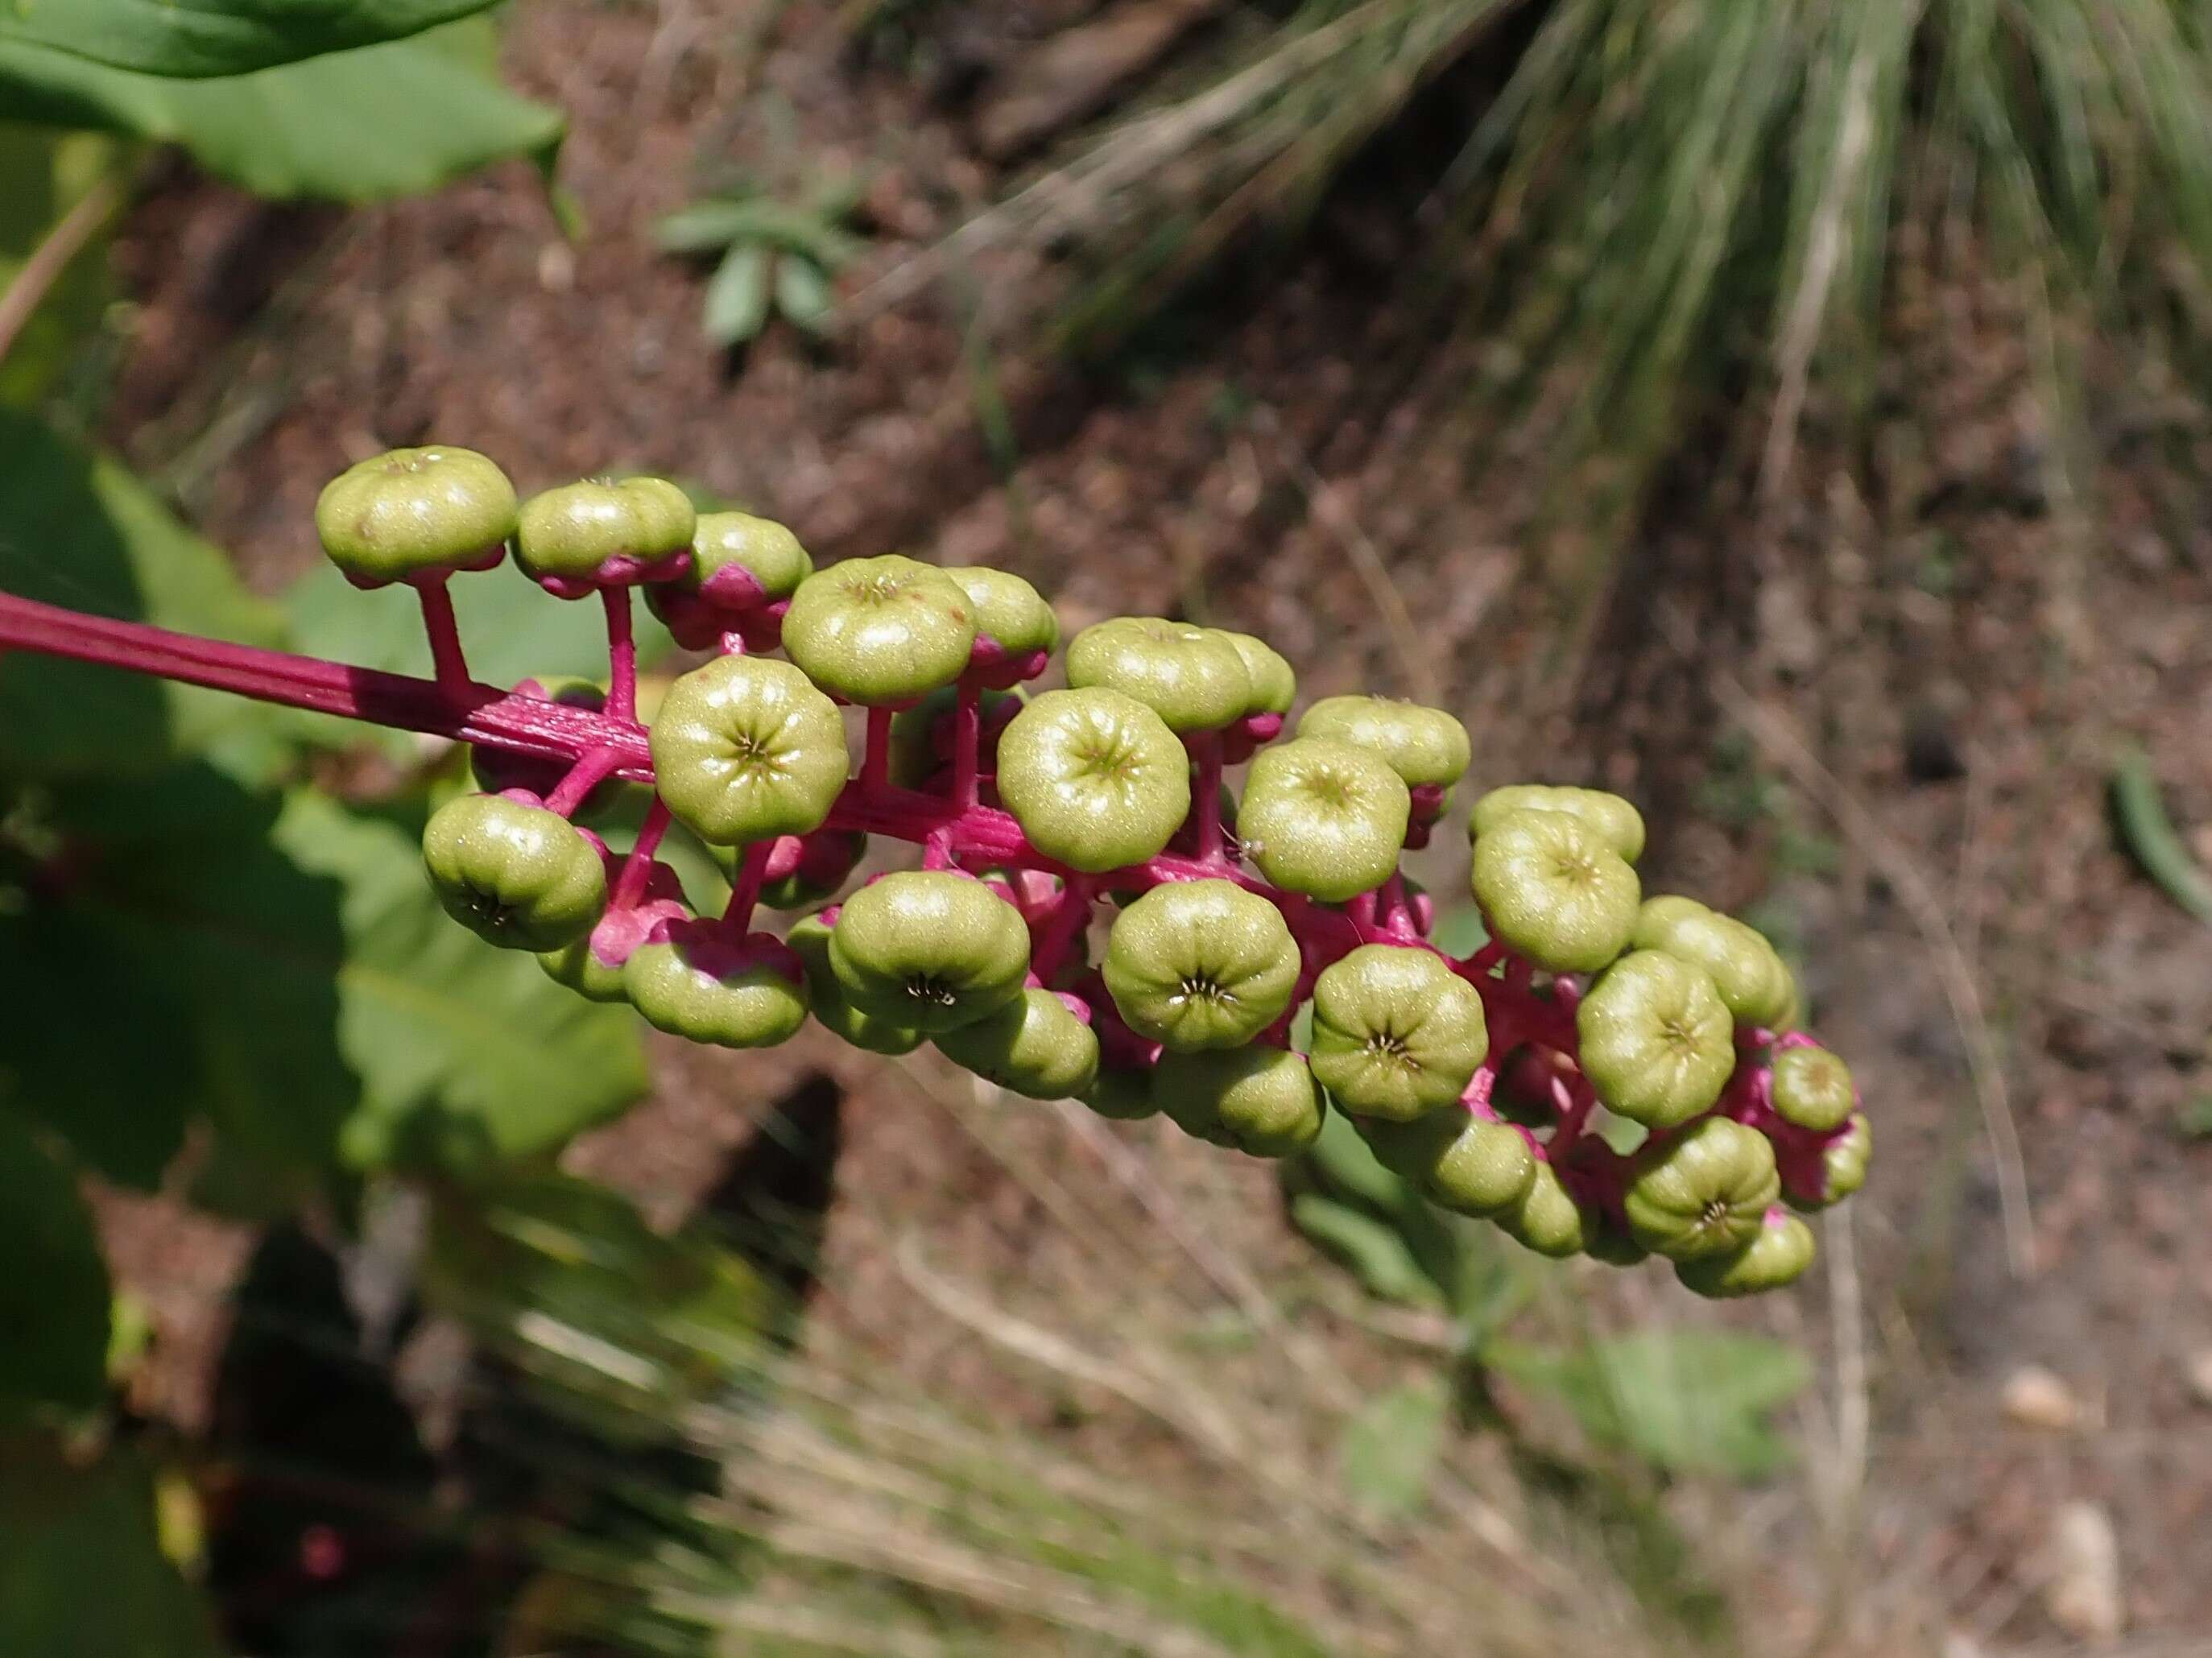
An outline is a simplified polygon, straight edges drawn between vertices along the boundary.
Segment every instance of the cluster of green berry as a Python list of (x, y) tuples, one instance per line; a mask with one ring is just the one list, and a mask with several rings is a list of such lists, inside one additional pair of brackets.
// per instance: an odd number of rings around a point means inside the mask
[[(1584, 788), (1516, 786), (1485, 793), (1472, 809), (1472, 884), (1491, 942), (1460, 960), (1429, 943), (1435, 908), (1400, 867), (1441, 819), (1471, 757), (1466, 729), (1443, 711), (1367, 695), (1322, 700), (1283, 737), (1297, 688), (1289, 663), (1255, 637), (1157, 618), (1121, 617), (1083, 629), (1064, 652), (1066, 688), (1026, 694), (1060, 644), (1054, 612), (1025, 580), (988, 568), (940, 569), (900, 556), (853, 559), (817, 571), (788, 530), (740, 513), (700, 513), (660, 479), (576, 483), (519, 502), (503, 472), (480, 454), (447, 448), (397, 452), (359, 465), (327, 487), (317, 513), (324, 547), (356, 584), (410, 583), (420, 591), (442, 688), (526, 708), (530, 740), (477, 756), (480, 788), (436, 811), (423, 839), (429, 878), (453, 917), (591, 999), (627, 1002), (661, 1030), (740, 1049), (783, 1042), (811, 1017), (852, 1044), (896, 1055), (924, 1042), (1015, 1094), (1079, 1100), (1117, 1119), (1164, 1114), (1188, 1133), (1265, 1157), (1298, 1151), (1340, 1109), (1387, 1164), (1445, 1208), (1490, 1219), (1537, 1251), (1625, 1262), (1659, 1254), (1698, 1292), (1736, 1295), (1790, 1282), (1812, 1259), (1813, 1236), (1795, 1212), (1840, 1200), (1863, 1181), (1869, 1135), (1844, 1063), (1798, 1030), (1803, 1001), (1790, 970), (1756, 930), (1685, 897), (1644, 896), (1636, 871), (1645, 826), (1627, 801)], [(510, 544), (520, 567), (556, 596), (606, 602), (611, 683), (494, 691), (468, 681), (444, 584), (498, 562)], [(672, 682), (641, 724), (629, 627), (633, 586), (684, 646), (715, 654)], [(720, 915), (696, 916), (659, 850), (673, 823), (721, 853), (732, 890)], [(846, 886), (875, 835), (919, 844), (922, 866), (883, 873), (775, 935), (755, 926), (759, 910), (814, 907)], [(653, 792), (635, 847), (618, 855), (576, 820), (631, 780)], [(865, 746), (854, 768), (841, 704), (865, 710)], [(1311, 1005), (1306, 1052), (1291, 1043), (1294, 1014)]]

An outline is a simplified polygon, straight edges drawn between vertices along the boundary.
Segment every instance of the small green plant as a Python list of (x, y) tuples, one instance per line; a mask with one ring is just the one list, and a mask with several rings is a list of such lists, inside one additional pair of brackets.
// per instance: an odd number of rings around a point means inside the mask
[(775, 314), (810, 336), (825, 332), (834, 308), (833, 279), (866, 246), (850, 228), (863, 193), (862, 180), (849, 175), (821, 182), (794, 201), (781, 200), (757, 181), (744, 180), (728, 191), (698, 200), (662, 220), (654, 233), (659, 246), (672, 253), (716, 261), (702, 303), (702, 331), (716, 347), (729, 349), (748, 343), (760, 334)]

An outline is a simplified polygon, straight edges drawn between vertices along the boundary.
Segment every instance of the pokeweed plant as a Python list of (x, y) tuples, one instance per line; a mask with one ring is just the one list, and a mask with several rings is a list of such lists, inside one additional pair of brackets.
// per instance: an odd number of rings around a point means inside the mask
[[(589, 998), (628, 1003), (663, 1031), (740, 1050), (784, 1042), (811, 1017), (862, 1047), (896, 1054), (928, 1042), (1001, 1087), (1031, 1098), (1076, 1097), (1114, 1118), (1164, 1115), (1192, 1136), (1272, 1157), (1308, 1147), (1338, 1109), (1387, 1166), (1443, 1208), (1488, 1219), (1538, 1253), (1626, 1264), (1659, 1254), (1699, 1294), (1734, 1297), (1787, 1284), (1813, 1259), (1813, 1235), (1796, 1214), (1844, 1199), (1864, 1180), (1870, 1133), (1847, 1067), (1806, 1031), (1795, 975), (1756, 930), (1686, 897), (1643, 894), (1644, 820), (1626, 800), (1594, 790), (1522, 784), (1474, 804), (1472, 890), (1491, 936), (1463, 957), (1433, 942), (1434, 904), (1406, 879), (1400, 856), (1428, 842), (1472, 758), (1468, 733), (1446, 713), (1374, 696), (1328, 698), (1289, 727), (1297, 688), (1290, 664), (1258, 638), (1157, 617), (1117, 617), (1083, 630), (1064, 651), (1067, 689), (1023, 699), (1061, 642), (1051, 606), (1018, 577), (889, 556), (816, 568), (787, 529), (742, 513), (701, 514), (660, 479), (586, 480), (520, 501), (499, 466), (470, 450), (429, 446), (365, 460), (325, 488), (316, 517), (325, 550), (355, 586), (406, 585), (420, 601), (435, 676), (415, 679), (0, 598), (0, 643), (438, 735), (538, 766), (543, 774), (441, 805), (423, 835), (428, 880), (454, 920)], [(470, 677), (449, 587), (509, 554), (550, 595), (604, 606), (610, 674), (602, 696), (562, 699), (532, 680), (505, 691)], [(684, 646), (714, 655), (669, 687), (649, 725), (639, 719), (634, 590)], [(720, 914), (696, 914), (659, 849), (675, 823), (725, 853), (733, 879)], [(651, 792), (634, 847), (618, 855), (576, 816), (611, 780)], [(761, 913), (833, 899), (874, 838), (919, 845), (921, 866), (884, 872), (775, 935)], [(855, 768), (840, 705), (862, 710), (866, 733)], [(1290, 1041), (1295, 1015), (1310, 1001), (1313, 1034), (1303, 1052)], [(1241, 798), (1224, 788), (1225, 768), (1250, 762)]]

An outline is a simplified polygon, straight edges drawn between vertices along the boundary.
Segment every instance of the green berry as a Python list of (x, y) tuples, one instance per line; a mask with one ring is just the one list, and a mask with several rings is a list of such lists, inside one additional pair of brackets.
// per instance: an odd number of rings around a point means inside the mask
[(1822, 1149), (1823, 1186), (1821, 1193), (1815, 1198), (1806, 1198), (1794, 1193), (1787, 1194), (1794, 1206), (1812, 1210), (1826, 1207), (1854, 1194), (1864, 1185), (1871, 1152), (1871, 1130), (1869, 1120), (1862, 1113), (1851, 1115), (1844, 1130)]
[(1338, 903), (1382, 885), (1396, 869), (1412, 810), (1407, 786), (1385, 760), (1334, 740), (1303, 737), (1260, 753), (1249, 767), (1238, 817), (1238, 833), (1251, 857), (1270, 881), (1285, 889)]
[(843, 904), (831, 937), (830, 960), (847, 999), (860, 1012), (933, 1036), (980, 1019), (1019, 997), (1029, 963), (1029, 933), (1018, 912), (983, 882), (947, 870), (894, 872), (863, 888)]
[(1031, 987), (1012, 1001), (976, 1022), (938, 1035), (935, 1044), (949, 1059), (1005, 1089), (1030, 1099), (1051, 1100), (1075, 1097), (1089, 1088), (1097, 1075), (1100, 1045), (1089, 1026), (1054, 992)]
[(1751, 1295), (1781, 1287), (1800, 1278), (1810, 1265), (1816, 1252), (1811, 1229), (1794, 1216), (1770, 1217), (1747, 1246), (1733, 1254), (1679, 1261), (1675, 1266), (1676, 1277), (1686, 1287), (1702, 1297), (1724, 1298)]
[(1150, 708), (1111, 689), (1092, 688), (1046, 692), (1014, 716), (1000, 739), (996, 781), (1000, 798), (1037, 851), (1080, 871), (1099, 872), (1142, 862), (1163, 851), (1190, 811), (1188, 762), (1182, 744)]
[(571, 823), (551, 811), (494, 796), (474, 794), (453, 799), (430, 817), (423, 835), (423, 859), (434, 890), (447, 914), (495, 945), (535, 951), (556, 950), (589, 932), (605, 906), (605, 871), (596, 849)]
[(1619, 1267), (1634, 1266), (1649, 1259), (1650, 1253), (1632, 1235), (1599, 1210), (1586, 1206), (1583, 1212), (1583, 1252), (1594, 1260)]
[(977, 629), (970, 602), (963, 589), (943, 571), (902, 556), (846, 560), (808, 576), (796, 590), (782, 623), (783, 647), (790, 659), (821, 688), (849, 701), (871, 707), (905, 705), (957, 678), (968, 665)]
[(1767, 1028), (1786, 1011), (1791, 983), (1786, 966), (1765, 938), (1749, 926), (1686, 897), (1657, 895), (1643, 902), (1631, 943), (1636, 947), (1661, 950), (1703, 968), (1710, 974), (1736, 1023)]
[(1354, 1118), (1358, 1131), (1383, 1164), (1412, 1182), (1438, 1206), (1470, 1217), (1489, 1218), (1519, 1206), (1536, 1176), (1538, 1163), (1527, 1139), (1510, 1124), (1478, 1118), (1462, 1109), (1444, 1108), (1406, 1123)]
[(692, 544), (694, 556), (692, 568), (672, 586), (713, 598), (726, 591), (749, 605), (763, 605), (789, 598), (813, 569), (812, 561), (792, 531), (779, 522), (737, 512), (717, 512), (698, 515)]
[(1349, 1113), (1401, 1121), (1455, 1105), (1489, 1048), (1482, 1003), (1475, 989), (1432, 950), (1378, 943), (1358, 947), (1322, 971), (1315, 984), (1311, 1063), (1316, 1078)]
[(725, 656), (680, 677), (667, 692), (648, 735), (659, 792), (674, 817), (709, 843), (733, 845), (810, 832), (823, 823), (846, 783), (848, 762), (843, 724), (834, 704), (791, 665), (753, 656)]
[(1103, 976), (1115, 1005), (1131, 1029), (1175, 1051), (1229, 1048), (1249, 1042), (1286, 1011), (1299, 975), (1301, 953), (1277, 908), (1227, 879), (1164, 884), (1148, 891), (1115, 918), (1109, 936)]
[(355, 465), (324, 487), (314, 511), (317, 532), (327, 556), (356, 586), (365, 587), (496, 563), (517, 526), (517, 499), (512, 483), (495, 463), (473, 451), (447, 446), (394, 450)]
[(1019, 657), (1058, 648), (1060, 629), (1054, 611), (1032, 585), (1019, 576), (981, 565), (947, 568), (944, 573), (966, 594), (976, 634), (994, 639), (1007, 655)]
[(1632, 950), (1600, 976), (1576, 1010), (1580, 1063), (1603, 1103), (1613, 1112), (1655, 1129), (1671, 1128), (1712, 1106), (1735, 1066), (1733, 1023), (1710, 976), (1704, 969), (1660, 950)]
[(1211, 629), (1154, 617), (1120, 617), (1097, 623), (1077, 635), (1066, 651), (1066, 667), (1069, 685), (1078, 689), (1097, 686), (1115, 689), (1149, 707), (1176, 733), (1217, 729), (1243, 717), (1252, 703), (1253, 686), (1241, 654), (1231, 641)]
[[(550, 978), (592, 1001), (619, 1004), (629, 999), (623, 971), (629, 956), (647, 940), (656, 926), (685, 923), (691, 918), (682, 902), (668, 898), (650, 898), (635, 907), (605, 911), (589, 933), (556, 950), (540, 952), (537, 960)], [(667, 881), (674, 882), (673, 871), (667, 871)], [(657, 865), (656, 877), (668, 866)]]
[(1549, 1163), (1538, 1163), (1528, 1188), (1517, 1203), (1494, 1216), (1501, 1229), (1534, 1252), (1554, 1259), (1565, 1259), (1582, 1252), (1587, 1240), (1587, 1218)]
[(690, 500), (675, 483), (654, 477), (612, 481), (586, 480), (544, 491), (522, 505), (516, 539), (516, 562), (532, 579), (586, 585), (603, 579), (628, 579), (667, 562), (691, 548), (697, 518)]
[(1556, 811), (1529, 810), (1506, 815), (1476, 839), (1471, 884), (1493, 937), (1523, 957), (1557, 972), (1595, 972), (1613, 960), (1628, 943), (1638, 915), (1640, 893), (1635, 872), (1607, 841), (1583, 818)]
[(796, 920), (788, 930), (785, 943), (800, 960), (807, 981), (811, 1011), (816, 1021), (849, 1045), (876, 1054), (897, 1056), (911, 1053), (923, 1041), (921, 1032), (863, 1014), (848, 1002), (830, 961), (831, 926), (818, 914)]
[(1243, 663), (1251, 688), (1246, 708), (1246, 714), (1286, 714), (1296, 698), (1297, 684), (1295, 673), (1287, 659), (1262, 641), (1249, 634), (1223, 629), (1210, 630), (1230, 643)]
[(1640, 856), (1645, 842), (1644, 823), (1634, 806), (1620, 797), (1605, 792), (1571, 786), (1514, 785), (1491, 791), (1477, 800), (1471, 818), (1471, 831), (1479, 840), (1507, 817), (1522, 811), (1539, 810), (1562, 813), (1588, 822), (1624, 860), (1633, 865)]
[(1450, 786), (1463, 775), (1472, 759), (1470, 741), (1463, 724), (1444, 711), (1403, 701), (1369, 695), (1348, 695), (1327, 698), (1310, 708), (1298, 721), (1297, 736), (1328, 738), (1372, 752), (1387, 761), (1408, 786)]
[(1078, 1096), (1082, 1103), (1099, 1115), (1118, 1121), (1136, 1121), (1158, 1114), (1159, 1104), (1153, 1097), (1150, 1073), (1128, 1070), (1100, 1068), (1090, 1086)]
[(1323, 1122), (1324, 1104), (1304, 1057), (1285, 1049), (1258, 1044), (1238, 1048), (1164, 1054), (1152, 1075), (1152, 1095), (1160, 1109), (1188, 1133), (1259, 1157), (1280, 1157), (1303, 1149), (1318, 1137)]
[(1731, 1119), (1715, 1117), (1700, 1121), (1679, 1135), (1644, 1151), (1622, 1201), (1627, 1222), (1637, 1241), (1653, 1252), (1679, 1261), (1731, 1254), (1752, 1242), (1780, 1193), (1773, 1149), (1763, 1136)]
[(740, 940), (726, 938), (714, 922), (667, 927), (661, 938), (644, 944), (632, 953), (623, 969), (624, 988), (631, 1003), (657, 1029), (692, 1041), (740, 1049), (774, 1046), (789, 1039), (805, 1023), (809, 1005), (804, 970), (797, 956), (781, 942), (757, 933)]
[(1776, 1113), (1787, 1123), (1817, 1133), (1827, 1133), (1843, 1127), (1856, 1109), (1856, 1096), (1850, 1070), (1844, 1061), (1831, 1051), (1815, 1047), (1794, 1047), (1776, 1053), (1771, 1062), (1771, 1103)]

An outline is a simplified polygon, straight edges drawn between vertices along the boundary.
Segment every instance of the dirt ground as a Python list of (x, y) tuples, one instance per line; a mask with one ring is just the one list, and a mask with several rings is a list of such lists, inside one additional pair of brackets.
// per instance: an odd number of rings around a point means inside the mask
[[(1814, 426), (1783, 500), (1752, 501), (1733, 448), (1693, 445), (1626, 551), (1584, 653), (1562, 671), (1521, 462), (1510, 446), (1467, 459), (1468, 345), (1406, 358), (1382, 288), (1340, 216), (1267, 290), (1221, 295), (1139, 367), (1103, 378), (1055, 374), (977, 348), (956, 304), (890, 311), (821, 348), (779, 326), (735, 361), (699, 340), (701, 272), (651, 251), (652, 222), (734, 166), (870, 169), (868, 278), (952, 227), (1000, 181), (967, 103), (840, 50), (832, 7), (540, 0), (514, 20), (513, 77), (571, 113), (562, 175), (590, 228), (572, 245), (523, 167), (355, 217), (254, 206), (180, 178), (142, 208), (119, 254), (143, 318), (110, 419), (110, 436), (172, 487), (264, 586), (302, 568), (319, 483), (360, 453), (435, 434), (499, 455), (529, 487), (625, 463), (662, 469), (792, 524), (819, 558), (893, 550), (1006, 564), (1053, 594), (1069, 629), (1105, 613), (1177, 610), (1265, 634), (1301, 665), (1310, 695), (1366, 687), (1444, 701), (1477, 733), (1476, 786), (1536, 776), (1623, 788), (1655, 821), (1646, 878), (1748, 909), (1803, 950), (1820, 1030), (1856, 1064), (1878, 1132), (1873, 1183), (1826, 1235), (1829, 1266), (1783, 1305), (1724, 1315), (1805, 1335), (1822, 1357), (1822, 1398), (1806, 1441), (1828, 1493), (1863, 1488), (1851, 1564), (1871, 1606), (1858, 1623), (1951, 1653), (2066, 1649), (2049, 1584), (2088, 1503), (2116, 1532), (2129, 1650), (2212, 1650), (2212, 1380), (2189, 1379), (2212, 1351), (2212, 1140), (2180, 1129), (2205, 1079), (2212, 942), (2120, 853), (2104, 804), (2110, 761), (2124, 739), (2148, 748), (2179, 822), (2212, 825), (2212, 425), (2198, 397), (2136, 362), (2106, 363), (2093, 459), (2063, 474), (2021, 316), (1972, 260), (1905, 246), (1873, 431), (1846, 446)], [(769, 1100), (817, 1067), (844, 1088), (846, 1139), (825, 1277), (840, 1317), (891, 1340), (915, 1376), (960, 1386), (972, 1356), (912, 1305), (882, 1246), (908, 1230), (986, 1280), (1048, 1282), (1076, 1262), (1046, 1205), (969, 1135), (906, 1072), (811, 1042), (763, 1061), (661, 1048), (656, 1097), (572, 1159), (675, 1208)], [(1183, 1147), (1125, 1134), (1249, 1260), (1294, 1253), (1265, 1171), (1188, 1177)], [(1086, 1190), (1106, 1179), (1097, 1145), (1032, 1113), (1006, 1128), (1039, 1166)], [(1057, 15), (1018, 6), (969, 69), (988, 85), (1038, 46)], [(2071, 1420), (2030, 1426), (2018, 1376), (2038, 1365), (2063, 1382)], [(1709, 1318), (1654, 1276), (1605, 1290), (1627, 1310)], [(1807, 1576), (1752, 1546), (1750, 1559), (1800, 1594)], [(1793, 1498), (1773, 1537), (1808, 1535), (1807, 1502)], [(1434, 857), (1438, 885), (1464, 879), (1450, 844)]]

